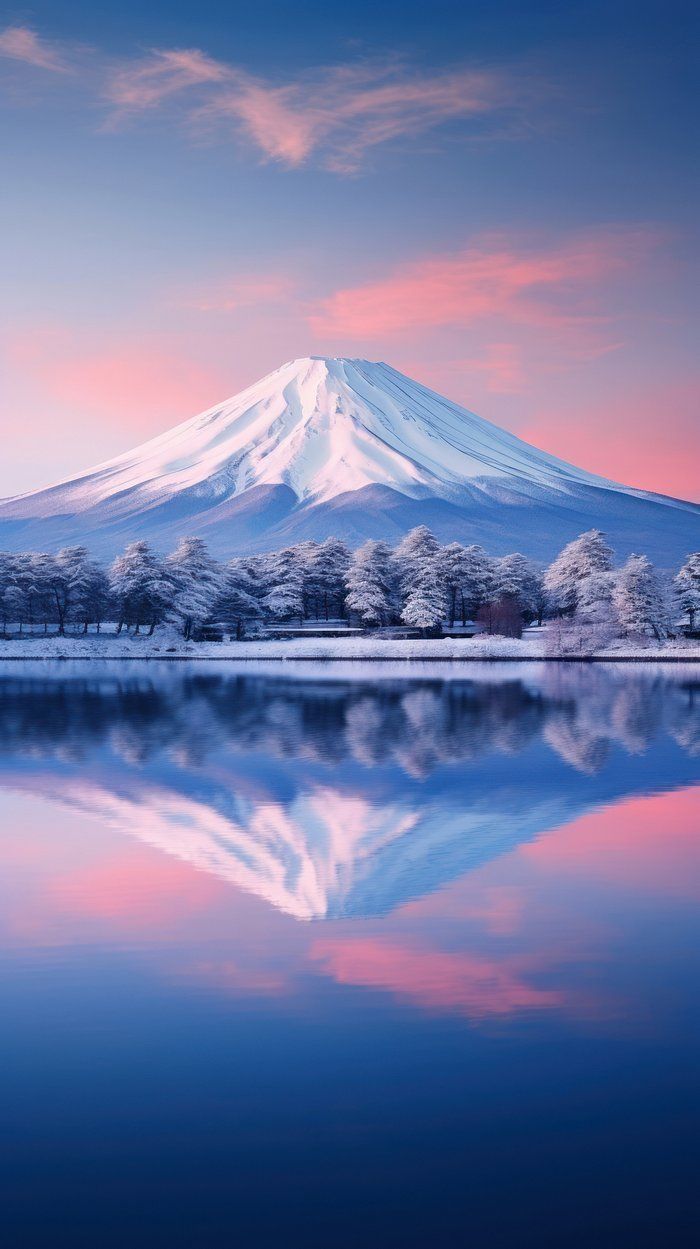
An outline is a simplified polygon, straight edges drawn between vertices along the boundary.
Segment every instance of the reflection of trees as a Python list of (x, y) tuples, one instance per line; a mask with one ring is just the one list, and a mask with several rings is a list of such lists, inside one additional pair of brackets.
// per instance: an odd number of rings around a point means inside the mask
[(663, 674), (659, 669), (601, 665), (546, 665), (536, 680), (488, 680), (297, 681), (281, 676), (228, 676), (222, 673), (170, 673), (148, 677), (0, 679), (0, 750), (79, 761), (105, 746), (136, 767), (161, 753), (182, 766), (195, 766), (221, 748), (331, 764), (351, 760), (367, 767), (395, 764), (412, 777), (424, 778), (441, 766), (474, 760), (491, 753), (513, 755), (540, 739), (575, 770), (592, 775), (603, 768), (615, 743), (631, 754), (641, 754), (664, 731), (691, 755), (700, 752), (700, 675)]

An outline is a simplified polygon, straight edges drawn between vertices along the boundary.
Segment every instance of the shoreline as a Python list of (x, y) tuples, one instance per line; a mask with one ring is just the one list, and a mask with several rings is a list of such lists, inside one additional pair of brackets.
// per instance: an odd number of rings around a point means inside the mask
[(0, 643), (0, 663), (88, 662), (209, 662), (243, 664), (287, 665), (301, 662), (321, 667), (335, 663), (387, 663), (404, 667), (422, 663), (452, 665), (493, 663), (526, 664), (546, 662), (559, 664), (604, 663), (680, 664), (700, 662), (700, 642), (667, 642), (660, 645), (640, 646), (621, 640), (603, 648), (560, 649), (555, 638), (544, 630), (519, 639), (483, 635), (475, 638), (392, 639), (368, 636), (224, 641), (187, 641), (170, 631), (150, 637), (108, 634), (14, 638)]
[(386, 657), (294, 657), (290, 659), (278, 657), (269, 658), (224, 656), (219, 658), (210, 656), (132, 656), (118, 655), (82, 656), (74, 657), (63, 655), (34, 657), (10, 656), (5, 661), (9, 663), (53, 663), (98, 662), (107, 663), (118, 662), (189, 663), (193, 662), (246, 663), (266, 663), (278, 665), (316, 663), (320, 665), (338, 663), (401, 663), (410, 665), (419, 663), (480, 664), (520, 664), (547, 663), (670, 664), (700, 663), (700, 657), (609, 656), (535, 656), (530, 658), (510, 656), (497, 656), (468, 658), (408, 657), (393, 659)]
[(406, 655), (315, 654), (278, 655), (248, 655), (199, 653), (167, 654), (131, 654), (122, 652), (86, 654), (15, 654), (4, 656), (0, 653), (0, 663), (55, 663), (91, 662), (112, 663), (198, 663), (261, 663), (279, 665), (310, 663), (321, 665), (343, 663), (405, 664), (410, 665), (425, 663), (451, 664), (531, 664), (535, 663), (596, 664), (602, 663), (615, 664), (693, 664), (700, 663), (700, 653), (694, 652), (687, 654), (651, 653), (642, 651), (638, 654), (622, 653), (567, 655), (538, 653), (534, 654), (444, 655), (425, 653)]

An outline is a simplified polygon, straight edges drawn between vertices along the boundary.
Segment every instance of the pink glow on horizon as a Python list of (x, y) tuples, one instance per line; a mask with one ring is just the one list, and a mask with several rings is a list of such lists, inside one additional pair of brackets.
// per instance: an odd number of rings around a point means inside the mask
[(225, 384), (223, 376), (177, 349), (177, 344), (164, 335), (150, 343), (126, 338), (106, 346), (88, 341), (79, 346), (74, 335), (60, 328), (14, 331), (9, 340), (8, 355), (15, 368), (26, 371), (48, 402), (57, 406), (81, 409), (135, 436), (148, 436), (196, 414), (217, 401)]
[[(640, 393), (634, 385), (616, 396), (590, 397), (587, 402), (576, 395), (566, 412), (541, 404), (531, 420), (517, 430), (525, 440), (579, 466), (636, 487), (685, 499), (700, 499), (697, 465), (700, 461), (700, 382), (700, 378), (658, 386)], [(671, 439), (659, 435), (670, 417), (674, 434)]]

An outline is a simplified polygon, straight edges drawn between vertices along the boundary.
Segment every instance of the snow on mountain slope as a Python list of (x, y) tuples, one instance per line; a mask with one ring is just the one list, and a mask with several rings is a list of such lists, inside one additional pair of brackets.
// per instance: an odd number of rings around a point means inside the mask
[(152, 499), (205, 485), (213, 498), (240, 493), (259, 485), (289, 485), (299, 499), (321, 501), (368, 485), (384, 484), (407, 494), (422, 486), (441, 493), (479, 475), (517, 476), (544, 486), (572, 481), (594, 483), (601, 480), (533, 449), (507, 433), (406, 378), (386, 364), (344, 359), (305, 358), (287, 363), (243, 392), (126, 454), (52, 490), (84, 509), (124, 491), (137, 491)]
[[(276, 545), (275, 533), (285, 540), (337, 532), (353, 541), (384, 534), (388, 512), (392, 518), (385, 536), (393, 537), (424, 517), (431, 524), (431, 501), (441, 501), (433, 518), (444, 536), (460, 525), (465, 507), (471, 520), (498, 528), (493, 506), (545, 508), (535, 526), (545, 534), (552, 529), (551, 508), (563, 507), (572, 516), (569, 528), (578, 526), (581, 500), (584, 525), (592, 504), (614, 513), (621, 496), (700, 516), (700, 509), (622, 486), (579, 469), (538, 450), (381, 363), (314, 357), (291, 361), (231, 399), (133, 450), (67, 482), (0, 502), (0, 544), (13, 547), (86, 540), (99, 550), (112, 549), (132, 536), (147, 536), (166, 544), (186, 532), (201, 532), (219, 549), (241, 545)], [(50, 533), (42, 522), (53, 517)]]

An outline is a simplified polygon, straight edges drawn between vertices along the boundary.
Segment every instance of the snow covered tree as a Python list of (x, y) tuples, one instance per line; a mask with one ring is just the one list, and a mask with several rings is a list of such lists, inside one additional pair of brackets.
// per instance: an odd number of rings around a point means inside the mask
[(612, 597), (613, 605), (623, 632), (629, 636), (651, 633), (658, 641), (667, 636), (669, 623), (665, 592), (655, 568), (646, 556), (632, 554), (616, 576)]
[(169, 614), (175, 617), (181, 624), (184, 638), (188, 641), (210, 618), (222, 586), (223, 576), (221, 566), (210, 554), (204, 541), (197, 537), (189, 537), (181, 540), (175, 550), (166, 559), (164, 569), (167, 580), (172, 583), (174, 592)]
[(151, 635), (157, 624), (162, 621), (168, 608), (172, 602), (174, 590), (173, 581), (166, 577), (163, 564), (145, 541), (139, 540), (129, 544), (123, 553), (114, 560), (109, 572), (110, 589), (114, 599), (118, 620), (118, 633), (126, 625), (136, 625), (135, 631), (139, 633), (141, 625), (148, 625)]
[(72, 608), (72, 616), (83, 623), (83, 632), (87, 633), (90, 624), (94, 624), (98, 633), (111, 603), (109, 580), (103, 568), (95, 561), (87, 559), (81, 569), (79, 584), (76, 588), (76, 598)]
[(5, 553), (0, 554), (0, 609), (2, 613), (3, 634), (7, 633), (8, 624), (19, 624), (19, 632), (23, 632), (23, 625), (28, 618), (29, 610), (26, 588), (22, 574), (23, 561), (21, 556)]
[(254, 578), (243, 559), (233, 559), (224, 566), (219, 594), (214, 609), (215, 617), (235, 626), (237, 639), (243, 636), (245, 619), (259, 618), (263, 613)]
[(445, 617), (447, 609), (447, 598), (440, 546), (433, 534), (426, 526), (418, 526), (408, 533), (396, 550), (394, 557), (399, 571), (403, 601), (401, 619), (406, 623), (425, 630), (439, 626)]
[(439, 627), (445, 617), (447, 604), (443, 580), (438, 569), (434, 566), (425, 566), (417, 571), (414, 581), (410, 585), (407, 591), (401, 615), (402, 620), (409, 625), (421, 628), (423, 631)]
[(695, 552), (689, 555), (674, 579), (674, 587), (677, 599), (682, 612), (688, 616), (688, 625), (691, 632), (695, 630), (695, 621), (696, 613), (700, 614), (700, 552)]
[(348, 610), (359, 617), (363, 624), (370, 626), (381, 626), (389, 623), (394, 613), (396, 592), (395, 573), (391, 549), (386, 543), (368, 539), (352, 556), (346, 575), (347, 596), (346, 605)]
[(56, 616), (59, 636), (64, 636), (66, 624), (70, 622), (73, 613), (79, 604), (88, 584), (91, 564), (89, 553), (84, 546), (62, 548), (55, 557), (49, 557), (45, 567), (47, 587)]
[(270, 587), (263, 599), (263, 603), (268, 613), (275, 619), (286, 620), (297, 618), (302, 622), (304, 617), (304, 591), (305, 587), (304, 564), (296, 548), (290, 547), (278, 551), (271, 554), (267, 563), (267, 577)]
[(403, 539), (393, 554), (402, 574), (402, 579), (408, 581), (415, 569), (424, 567), (427, 563), (440, 561), (441, 555), (441, 549), (437, 540), (427, 526), (421, 525), (411, 530)]
[(455, 541), (443, 548), (441, 556), (447, 590), (449, 622), (453, 626), (458, 613), (464, 626), (469, 618), (474, 618), (478, 609), (492, 596), (494, 568), (493, 562), (483, 549), (477, 545), (463, 546)]
[(43, 552), (30, 552), (23, 558), (26, 562), (21, 576), (28, 600), (29, 621), (39, 620), (43, 623), (44, 633), (48, 631), (49, 622), (56, 618), (51, 587), (51, 578), (54, 556)]
[[(101, 623), (109, 600), (109, 585), (106, 575), (99, 564), (91, 558), (85, 547), (64, 548), (56, 557), (52, 583), (57, 606), (60, 633), (67, 622), (80, 622), (86, 634), (90, 622)], [(51, 582), (51, 563), (40, 564), (37, 579), (40, 586), (47, 575)]]
[(600, 570), (593, 572), (582, 580), (578, 597), (578, 602), (573, 619), (581, 634), (581, 640), (594, 649), (607, 645), (619, 632), (619, 623), (613, 603), (613, 597), (615, 586), (615, 576), (613, 572)]
[(553, 605), (558, 611), (572, 615), (578, 605), (584, 579), (595, 573), (611, 571), (613, 551), (607, 543), (604, 534), (594, 529), (582, 534), (567, 545), (548, 568), (544, 576), (544, 587), (551, 599)]
[(350, 554), (346, 544), (337, 538), (328, 538), (317, 546), (311, 555), (306, 568), (306, 595), (314, 605), (314, 613), (317, 619), (322, 616), (327, 621), (334, 612), (339, 616), (343, 614), (345, 591), (345, 578), (350, 562)]
[(538, 568), (526, 557), (520, 553), (513, 553), (497, 560), (495, 564), (492, 595), (495, 601), (510, 600), (516, 605), (521, 613), (531, 618), (536, 615), (541, 591), (541, 578)]
[(0, 552), (0, 615), (2, 619), (2, 632), (4, 636), (7, 631), (7, 626), (10, 613), (9, 610), (10, 605), (7, 596), (13, 585), (13, 560), (11, 555), (6, 552)]

